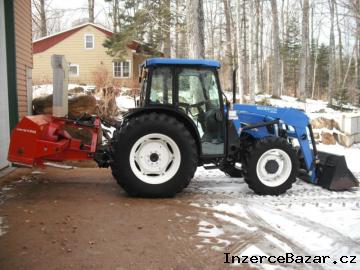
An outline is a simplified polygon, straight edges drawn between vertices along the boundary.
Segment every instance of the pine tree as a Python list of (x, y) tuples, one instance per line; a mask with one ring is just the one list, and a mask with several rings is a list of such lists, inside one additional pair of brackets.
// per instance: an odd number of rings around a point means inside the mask
[(165, 50), (168, 57), (170, 54), (170, 32), (169, 28), (171, 23), (170, 4), (169, 0), (163, 1), (149, 0), (145, 1), (131, 0), (106, 0), (109, 2), (118, 2), (118, 4), (113, 6), (115, 10), (111, 13), (115, 22), (118, 29), (114, 29), (115, 34), (106, 39), (103, 45), (108, 49), (108, 54), (114, 57), (121, 58), (126, 52), (128, 44), (134, 40), (140, 41), (144, 44), (142, 47), (147, 53), (153, 56), (158, 56), (160, 50)]
[(291, 17), (289, 20), (287, 31), (281, 50), (282, 55), (284, 59), (284, 78), (285, 88), (293, 91), (290, 92), (294, 93), (296, 92), (299, 80), (299, 60), (301, 44), (300, 33), (297, 18)]

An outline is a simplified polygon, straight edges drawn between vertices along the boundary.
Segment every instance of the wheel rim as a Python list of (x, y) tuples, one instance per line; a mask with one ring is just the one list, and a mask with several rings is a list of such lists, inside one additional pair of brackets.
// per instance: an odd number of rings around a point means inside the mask
[(163, 134), (153, 133), (139, 138), (131, 148), (129, 160), (132, 171), (136, 176), (137, 178), (146, 183), (151, 184), (161, 184), (170, 180), (177, 172), (180, 166), (181, 160), (181, 156), (179, 148), (173, 139)]
[(258, 178), (263, 184), (267, 186), (274, 187), (279, 186), (286, 182), (290, 175), (292, 170), (292, 163), (289, 155), (284, 151), (280, 149), (270, 149), (262, 154), (257, 163), (256, 169)]

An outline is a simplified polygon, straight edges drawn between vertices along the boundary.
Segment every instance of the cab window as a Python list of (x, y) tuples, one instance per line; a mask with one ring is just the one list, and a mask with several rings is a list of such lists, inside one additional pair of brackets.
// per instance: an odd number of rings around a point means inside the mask
[(178, 70), (178, 102), (179, 108), (185, 112), (192, 120), (197, 128), (201, 138), (202, 148), (202, 153), (208, 155), (218, 155), (224, 153), (224, 133), (225, 129), (222, 108), (220, 101), (220, 89), (219, 89), (214, 70), (210, 69), (183, 68)]
[(151, 83), (150, 94), (150, 99), (149, 97), (150, 104), (172, 104), (172, 72), (171, 68), (167, 67), (154, 67), (152, 71)]

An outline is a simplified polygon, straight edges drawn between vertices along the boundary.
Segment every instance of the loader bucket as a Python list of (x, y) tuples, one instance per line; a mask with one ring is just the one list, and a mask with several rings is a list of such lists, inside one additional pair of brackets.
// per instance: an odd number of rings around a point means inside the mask
[(347, 190), (353, 187), (359, 187), (359, 181), (355, 177), (348, 167), (344, 156), (341, 156), (323, 152), (318, 152), (319, 163), (318, 166), (318, 185), (330, 190)]

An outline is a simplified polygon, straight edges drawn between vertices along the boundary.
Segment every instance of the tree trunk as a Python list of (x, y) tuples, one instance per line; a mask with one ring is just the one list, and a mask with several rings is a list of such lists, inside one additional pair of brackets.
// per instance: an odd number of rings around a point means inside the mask
[[(318, 50), (319, 39), (321, 31), (321, 26), (319, 26), (317, 38), (315, 43), (314, 46), (316, 47), (312, 49), (315, 50), (315, 54), (313, 66), (312, 86), (311, 97), (313, 99), (315, 95), (315, 94), (316, 76), (318, 64), (318, 60), (319, 48)], [(318, 98), (320, 98), (319, 96)]]
[(243, 40), (243, 55), (242, 60), (243, 66), (243, 70), (242, 74), (243, 78), (243, 88), (244, 88), (243, 92), (244, 96), (248, 91), (248, 79), (247, 60), (247, 26), (246, 7), (246, 0), (243, 0), (242, 13), (242, 18), (243, 26), (242, 30), (243, 30), (242, 34)]
[(96, 0), (88, 0), (88, 13), (89, 17), (88, 19), (90, 23), (94, 23), (94, 1)]
[(328, 99), (329, 105), (332, 105), (332, 98), (335, 92), (336, 83), (335, 58), (335, 43), (334, 30), (335, 4), (335, 0), (329, 0), (330, 8), (331, 23), (330, 30), (330, 41), (329, 48), (330, 46), (329, 61), (329, 80), (328, 95)]
[(119, 32), (119, 26), (118, 22), (119, 16), (119, 0), (115, 0), (113, 1), (112, 14), (113, 26), (113, 30), (115, 33)]
[(179, 33), (180, 29), (179, 16), (179, 0), (176, 0), (175, 3), (176, 8), (175, 21), (175, 40), (174, 53), (175, 57), (179, 57)]
[(257, 40), (256, 39), (256, 25), (255, 16), (256, 18), (255, 9), (255, 2), (250, 0), (249, 4), (250, 16), (250, 27), (249, 31), (250, 37), (249, 63), (250, 63), (249, 72), (249, 85), (250, 101), (251, 103), (255, 103), (255, 95), (258, 91), (257, 84), (257, 72), (256, 67), (257, 55), (256, 48), (257, 50), (256, 44)]
[(302, 44), (300, 56), (300, 64), (299, 85), (298, 97), (301, 101), (305, 101), (306, 97), (306, 82), (307, 78), (306, 74), (308, 61), (307, 62), (308, 54), (307, 56), (308, 48), (309, 22), (309, 0), (304, 0), (303, 3), (303, 9), (302, 30)]
[(279, 97), (280, 95), (280, 79), (281, 74), (280, 67), (280, 50), (279, 29), (278, 16), (277, 5), (276, 0), (271, 0), (272, 20), (272, 24), (273, 46), (273, 50), (274, 58), (272, 70), (273, 72), (273, 83), (272, 92), (274, 97)]
[[(225, 26), (226, 42), (225, 61), (225, 65), (224, 65), (226, 68), (224, 76), (227, 85), (231, 85), (233, 74), (233, 64), (232, 59), (233, 57), (232, 52), (231, 25), (231, 15), (229, 5), (229, 0), (223, 0), (225, 17)], [(228, 89), (229, 87), (224, 86)]]
[(47, 36), (47, 23), (45, 7), (45, 0), (40, 0), (40, 29), (41, 37), (43, 37)]
[[(281, 34), (282, 42), (284, 45), (285, 35), (285, 0), (282, 0), (281, 13), (281, 22), (282, 28)], [(284, 91), (284, 56), (281, 56), (281, 65), (280, 69), (281, 69), (280, 90), (280, 95), (283, 95)]]
[(343, 61), (342, 42), (342, 34), (339, 21), (338, 10), (338, 5), (336, 1), (336, 0), (335, 1), (335, 8), (336, 20), (338, 36), (338, 42), (339, 64), (338, 75), (338, 79), (339, 85), (343, 79)]
[(203, 4), (203, 0), (188, 0), (186, 5), (187, 9), (187, 15), (186, 19), (187, 23), (187, 31), (188, 53), (188, 58), (205, 58), (204, 30), (204, 19)]
[(360, 0), (356, 0), (356, 9), (357, 13), (356, 20), (356, 41), (357, 46), (356, 55), (356, 84), (358, 99), (358, 106), (360, 103)]
[(242, 37), (241, 28), (241, 22), (242, 18), (241, 11), (241, 0), (236, 0), (236, 40), (237, 62), (236, 83), (239, 95), (240, 104), (244, 102), (243, 81), (242, 73), (243, 65), (241, 49), (241, 41)]
[(263, 5), (263, 1), (261, 1), (260, 21), (260, 63), (259, 70), (260, 68), (259, 76), (259, 80), (261, 84), (261, 90), (263, 91), (265, 90), (264, 71), (264, 65), (263, 67), (264, 61), (264, 51), (263, 42), (264, 26)]
[(169, 0), (164, 0), (162, 1), (163, 5), (163, 9), (164, 13), (163, 23), (164, 27), (163, 32), (163, 52), (165, 57), (170, 57), (171, 55), (171, 10), (170, 12), (171, 5), (171, 1)]

